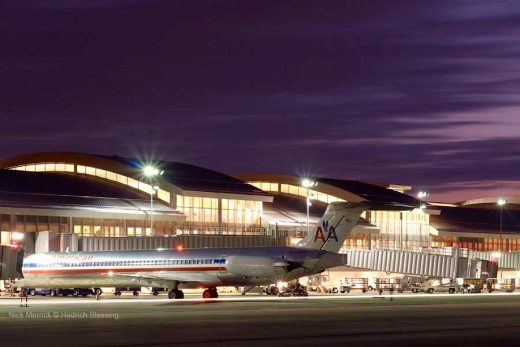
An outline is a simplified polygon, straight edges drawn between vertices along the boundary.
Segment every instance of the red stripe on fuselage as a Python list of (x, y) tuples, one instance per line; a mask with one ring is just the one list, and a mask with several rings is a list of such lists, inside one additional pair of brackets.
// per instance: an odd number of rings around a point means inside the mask
[(63, 268), (57, 269), (27, 269), (22, 272), (25, 274), (72, 274), (95, 273), (106, 273), (111, 272), (115, 273), (122, 272), (151, 272), (176, 271), (187, 272), (220, 271), (226, 271), (226, 267), (174, 267), (162, 268), (154, 267), (152, 268), (125, 268), (101, 269), (97, 268), (83, 269), (79, 268), (73, 269), (67, 269)]

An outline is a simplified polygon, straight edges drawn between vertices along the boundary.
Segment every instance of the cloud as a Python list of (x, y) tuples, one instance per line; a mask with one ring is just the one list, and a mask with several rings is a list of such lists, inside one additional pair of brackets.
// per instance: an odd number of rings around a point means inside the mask
[[(309, 1), (286, 2), (118, 1), (54, 1), (36, 6), (36, 1), (20, 1), (0, 9), (0, 40), (4, 43), (0, 56), (0, 114), (4, 156), (24, 151), (68, 149), (110, 154), (135, 155), (145, 152), (174, 160), (187, 161), (225, 171), (268, 171), (293, 172), (308, 170), (327, 176), (394, 182), (422, 186), (443, 194), (451, 182), (503, 182), (516, 179), (520, 118), (520, 50), (517, 43), (520, 26), (520, 6), (515, 2), (433, 2), (414, 5), (409, 2), (359, 1), (318, 3)], [(473, 186), (476, 192), (485, 187)]]

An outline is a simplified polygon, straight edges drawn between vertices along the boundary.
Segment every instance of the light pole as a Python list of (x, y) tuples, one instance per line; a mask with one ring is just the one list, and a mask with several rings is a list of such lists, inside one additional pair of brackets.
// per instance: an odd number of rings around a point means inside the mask
[(155, 185), (151, 187), (153, 188), (152, 189), (150, 195), (150, 222), (151, 236), (154, 236), (153, 225), (153, 196), (155, 195), (159, 188), (159, 186)]
[[(149, 185), (151, 186), (150, 197), (150, 230), (151, 236), (154, 236), (153, 225), (153, 197), (159, 188), (159, 186), (155, 185)], [(163, 173), (159, 169), (148, 165), (143, 168), (143, 173), (147, 178), (151, 179), (156, 176), (161, 174)]]
[[(420, 198), (421, 202), (419, 209), (423, 213), (426, 208), (426, 204), (423, 203), (423, 200), (429, 197), (429, 193), (425, 191), (420, 191), (416, 194), (419, 200)], [(422, 247), (422, 225), (420, 222), (419, 227), (419, 239), (420, 247)], [(402, 220), (401, 227), (401, 251), (402, 249), (402, 229), (404, 228), (403, 219), (403, 212), (401, 212), (401, 222)], [(430, 248), (431, 246), (431, 241), (429, 246)]]
[(306, 188), (306, 199), (307, 225), (307, 229), (308, 235), (310, 232), (309, 214), (309, 210), (311, 205), (309, 194), (309, 188), (317, 186), (318, 182), (312, 180), (308, 178), (304, 178), (301, 183), (304, 188)]
[[(501, 255), (503, 252), (503, 243), (502, 239), (503, 227), (503, 210), (507, 203), (507, 200), (503, 199), (504, 198), (500, 198), (497, 200), (497, 204), (499, 208), (500, 222), (500, 228), (499, 241), (500, 245), (499, 246), (499, 251)], [(502, 278), (502, 270), (500, 270), (500, 278)]]

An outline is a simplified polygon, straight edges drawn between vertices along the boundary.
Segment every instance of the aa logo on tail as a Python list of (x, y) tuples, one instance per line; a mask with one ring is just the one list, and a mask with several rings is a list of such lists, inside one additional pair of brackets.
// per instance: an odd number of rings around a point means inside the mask
[[(337, 242), (339, 242), (339, 240), (336, 233), (335, 227), (332, 225), (329, 226), (329, 222), (324, 220), (321, 226), (318, 226), (317, 230), (316, 231), (314, 242), (318, 240), (322, 240), (324, 244), (327, 240), (328, 240), (332, 238)], [(324, 232), (328, 234), (326, 238)]]

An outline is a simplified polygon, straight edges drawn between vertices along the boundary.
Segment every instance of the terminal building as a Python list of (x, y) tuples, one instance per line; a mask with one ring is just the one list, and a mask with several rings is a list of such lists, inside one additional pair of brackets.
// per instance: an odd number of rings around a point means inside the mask
[(496, 198), (482, 199), (453, 204), (427, 203), (412, 196), (410, 186), (317, 177), (302, 181), (302, 177), (287, 174), (249, 173), (230, 175), (188, 164), (163, 161), (145, 161), (123, 157), (64, 152), (26, 154), (0, 160), (0, 243), (6, 244), (22, 237), (27, 253), (51, 251), (81, 251), (191, 247), (235, 247), (289, 245), (297, 243), (319, 219), (329, 203), (337, 201), (364, 201), (392, 203), (416, 207), (409, 211), (366, 211), (343, 246), (343, 250), (354, 249), (384, 249), (420, 252), (440, 252), (453, 247), (488, 252), (520, 252), (520, 198), (510, 197), (506, 205), (497, 207)]

